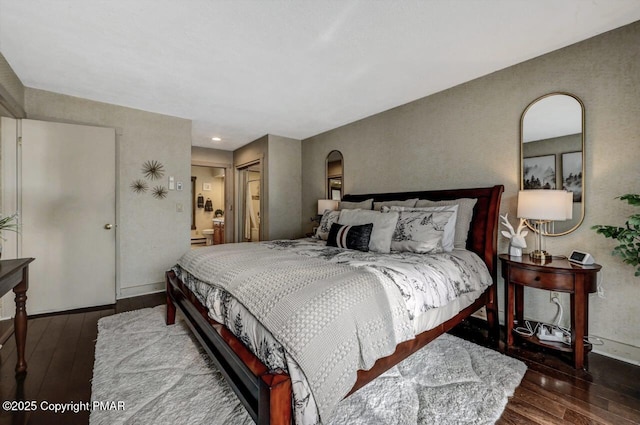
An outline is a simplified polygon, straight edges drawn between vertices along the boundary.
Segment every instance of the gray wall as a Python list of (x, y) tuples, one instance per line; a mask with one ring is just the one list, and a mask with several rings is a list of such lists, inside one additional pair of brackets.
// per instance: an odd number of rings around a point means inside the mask
[(238, 166), (258, 160), (262, 161), (262, 195), (260, 200), (261, 222), (261, 240), (269, 240), (300, 237), (302, 233), (300, 227), (291, 224), (298, 221), (301, 214), (301, 141), (294, 139), (273, 135), (266, 135), (234, 151), (234, 166)]
[[(260, 160), (261, 178), (260, 186), (262, 191), (260, 198), (260, 234), (262, 240), (268, 240), (269, 230), (269, 211), (266, 207), (269, 203), (268, 176), (265, 172), (268, 168), (268, 142), (269, 136), (266, 135), (238, 149), (233, 152), (234, 178), (234, 187), (238, 187), (237, 177), (234, 169), (252, 163)], [(242, 200), (238, 199), (238, 190), (234, 195), (234, 201), (237, 207), (234, 214), (235, 221), (234, 240), (240, 240), (239, 235), (239, 227), (242, 217), (237, 215), (242, 212), (241, 204)]]
[[(117, 159), (118, 235), (117, 244), (119, 296), (135, 295), (164, 287), (164, 274), (190, 246), (189, 232), (191, 220), (188, 207), (190, 203), (190, 167), (191, 121), (182, 119), (30, 88), (25, 89), (25, 108), (30, 119), (34, 119), (111, 127), (116, 128), (117, 140)], [(136, 194), (129, 187), (132, 181), (141, 177), (141, 165), (148, 160), (156, 160), (163, 164), (166, 172), (162, 185), (168, 187), (167, 176), (174, 176), (176, 182), (182, 182), (184, 189), (180, 191), (170, 191), (165, 199), (159, 200), (148, 194)], [(177, 203), (183, 204), (183, 212), (177, 212)]]
[[(584, 102), (586, 110), (586, 217), (581, 227), (569, 235), (548, 240), (548, 248), (555, 254), (569, 254), (573, 248), (591, 252), (603, 267), (602, 277), (606, 299), (590, 296), (590, 332), (606, 339), (606, 345), (595, 348), (599, 351), (640, 362), (640, 326), (636, 326), (640, 312), (637, 297), (640, 279), (633, 276), (634, 270), (610, 254), (614, 244), (589, 229), (593, 224), (622, 224), (634, 210), (613, 199), (622, 194), (639, 192), (640, 122), (640, 21), (630, 25), (393, 109), (304, 140), (302, 144), (302, 206), (301, 225), (304, 230), (310, 229), (308, 218), (315, 213), (315, 202), (325, 195), (325, 157), (334, 148), (343, 152), (345, 193), (355, 193), (472, 187), (505, 184), (501, 212), (515, 216), (516, 197), (519, 186), (519, 126), (522, 112), (531, 101), (548, 92), (562, 91), (575, 94)], [(525, 316), (552, 322), (556, 311), (546, 292), (532, 290), (526, 293)], [(506, 252), (507, 241), (500, 237), (500, 252)], [(568, 301), (564, 296), (562, 301), (568, 312)]]
[(25, 88), (20, 80), (8, 63), (2, 53), (0, 53), (0, 116), (6, 116), (18, 118), (24, 117), (24, 92)]
[(301, 177), (301, 141), (284, 137), (269, 135), (268, 146), (268, 178), (269, 202), (267, 207), (269, 211), (268, 232), (268, 240), (279, 239), (293, 239), (301, 236), (301, 230), (294, 225), (301, 215), (301, 192), (302, 188)]
[(229, 151), (192, 146), (191, 149), (191, 159), (192, 163), (198, 163), (210, 165), (215, 165), (219, 166), (224, 165), (233, 165), (233, 152)]

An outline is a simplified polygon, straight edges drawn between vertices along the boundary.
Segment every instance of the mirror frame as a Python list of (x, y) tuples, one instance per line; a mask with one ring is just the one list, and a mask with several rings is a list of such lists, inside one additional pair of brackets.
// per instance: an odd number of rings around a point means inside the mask
[(195, 217), (196, 207), (196, 193), (195, 195), (196, 187), (196, 181), (197, 177), (195, 176), (191, 176), (191, 190), (192, 194), (191, 213), (191, 230), (196, 230), (196, 221)]
[[(549, 233), (544, 235), (549, 237), (562, 236), (568, 234), (574, 231), (583, 223), (585, 215), (586, 196), (585, 149), (585, 133), (586, 129), (585, 114), (585, 106), (581, 99), (575, 95), (567, 92), (553, 92), (541, 96), (529, 103), (522, 113), (520, 121), (520, 171), (519, 184), (520, 190), (524, 190), (524, 121), (526, 114), (533, 105), (542, 100), (551, 96), (562, 95), (568, 96), (576, 100), (580, 106), (581, 110), (581, 124), (582, 130), (581, 134), (582, 160), (582, 198), (580, 210), (580, 216), (575, 225), (566, 231), (554, 233)], [(527, 226), (534, 231), (536, 230), (527, 222)]]
[(337, 150), (331, 150), (327, 155), (325, 159), (325, 191), (326, 199), (333, 199), (330, 192), (330, 180), (337, 177), (329, 175), (329, 158), (334, 154), (339, 154), (341, 158), (341, 171), (340, 178), (341, 182), (340, 195), (340, 200), (344, 195), (344, 156), (341, 151)]

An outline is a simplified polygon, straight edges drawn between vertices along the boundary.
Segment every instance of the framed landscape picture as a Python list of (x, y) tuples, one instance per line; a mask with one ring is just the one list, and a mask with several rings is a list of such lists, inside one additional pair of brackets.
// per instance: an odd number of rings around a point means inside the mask
[(563, 189), (573, 193), (573, 202), (582, 202), (582, 152), (569, 152), (562, 154), (562, 177)]
[(556, 189), (556, 176), (555, 155), (547, 155), (541, 156), (523, 158), (523, 189)]

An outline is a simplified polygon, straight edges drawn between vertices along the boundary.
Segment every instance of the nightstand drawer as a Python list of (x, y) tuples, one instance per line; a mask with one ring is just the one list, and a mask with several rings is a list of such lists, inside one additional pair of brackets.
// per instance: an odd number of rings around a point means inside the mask
[(510, 271), (510, 278), (512, 282), (532, 287), (557, 291), (574, 291), (574, 274), (568, 274), (536, 271), (512, 267)]

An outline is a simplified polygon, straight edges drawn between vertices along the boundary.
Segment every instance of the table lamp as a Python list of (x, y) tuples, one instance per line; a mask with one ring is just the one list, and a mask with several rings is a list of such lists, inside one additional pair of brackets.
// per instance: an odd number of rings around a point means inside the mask
[(535, 243), (535, 250), (530, 253), (531, 258), (542, 261), (550, 260), (552, 256), (545, 249), (545, 245), (544, 236), (548, 234), (550, 223), (557, 221), (564, 221), (572, 218), (572, 208), (573, 196), (572, 192), (561, 190), (537, 190), (520, 190), (518, 196), (517, 216), (520, 218), (525, 218), (532, 229), (537, 233)]
[(338, 209), (338, 201), (334, 200), (324, 199), (319, 199), (317, 205), (317, 213), (316, 217), (312, 217), (311, 220), (319, 223), (321, 219), (323, 214), (327, 211), (333, 211)]

